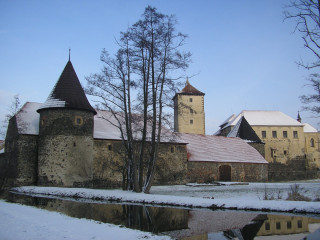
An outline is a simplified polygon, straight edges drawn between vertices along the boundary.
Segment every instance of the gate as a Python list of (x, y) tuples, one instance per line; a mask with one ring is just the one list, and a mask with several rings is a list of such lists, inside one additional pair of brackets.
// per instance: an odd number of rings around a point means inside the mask
[(228, 165), (221, 165), (219, 168), (219, 173), (220, 177), (219, 180), (222, 181), (231, 181), (231, 167)]

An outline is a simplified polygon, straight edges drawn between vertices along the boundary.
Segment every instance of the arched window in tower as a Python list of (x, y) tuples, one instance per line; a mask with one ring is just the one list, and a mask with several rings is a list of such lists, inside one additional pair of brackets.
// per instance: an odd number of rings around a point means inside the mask
[(310, 147), (314, 147), (315, 143), (314, 145), (314, 139), (312, 137), (310, 140)]

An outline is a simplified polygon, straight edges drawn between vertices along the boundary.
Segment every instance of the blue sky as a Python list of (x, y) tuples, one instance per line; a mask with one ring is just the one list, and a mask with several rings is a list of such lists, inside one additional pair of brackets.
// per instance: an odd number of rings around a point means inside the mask
[[(192, 85), (205, 93), (206, 133), (212, 135), (223, 121), (233, 113), (237, 114), (242, 110), (279, 110), (295, 119), (302, 105), (299, 99), (300, 94), (309, 92), (308, 88), (304, 87), (305, 79), (311, 72), (297, 66), (295, 62), (301, 59), (307, 62), (312, 60), (312, 55), (304, 47), (299, 34), (293, 34), (294, 22), (287, 21), (283, 22), (283, 7), (289, 0), (230, 0), (226, 1), (208, 0), (119, 0), (115, 1), (103, 0), (82, 1), (78, 0), (32, 1), (18, 0), (14, 1), (0, 0), (0, 119), (2, 119), (15, 94), (19, 94), (22, 102), (44, 102), (58, 79), (68, 59), (68, 49), (71, 48), (71, 60), (82, 84), (86, 85), (85, 76), (98, 72), (102, 66), (99, 59), (101, 51), (105, 47), (111, 54), (116, 51), (115, 38), (119, 37), (119, 33), (138, 20), (147, 5), (155, 6), (162, 13), (175, 15), (179, 22), (176, 28), (189, 36), (185, 48), (193, 54), (192, 63), (185, 74), (194, 77), (189, 80)], [(311, 124), (318, 129), (318, 119), (312, 118), (311, 113), (301, 112), (302, 120)]]

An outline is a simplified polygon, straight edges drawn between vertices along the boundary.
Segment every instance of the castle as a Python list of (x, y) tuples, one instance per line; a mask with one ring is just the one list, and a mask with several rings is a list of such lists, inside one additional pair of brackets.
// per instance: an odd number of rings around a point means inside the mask
[[(123, 146), (118, 128), (111, 124), (113, 117), (110, 112), (93, 109), (86, 97), (70, 59), (45, 103), (27, 102), (15, 116), (10, 119), (5, 142), (5, 151), (0, 156), (0, 184), (10, 186), (31, 185), (77, 187), (112, 188), (121, 186), (123, 175)], [(254, 129), (246, 120), (246, 114), (242, 116), (242, 123), (236, 127), (236, 118), (231, 118), (222, 125), (221, 130), (229, 133), (233, 132), (234, 136), (221, 136), (205, 135), (204, 94), (192, 86), (187, 79), (185, 87), (174, 96), (174, 132), (167, 132), (168, 137), (162, 138), (156, 168), (154, 184), (184, 184), (190, 182), (234, 181), (268, 181), (268, 162), (264, 158), (267, 143), (263, 142)]]

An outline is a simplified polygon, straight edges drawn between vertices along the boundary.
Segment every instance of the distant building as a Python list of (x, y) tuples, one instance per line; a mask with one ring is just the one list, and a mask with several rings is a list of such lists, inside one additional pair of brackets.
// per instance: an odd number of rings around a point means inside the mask
[[(123, 179), (124, 166), (123, 162), (124, 150), (119, 130), (114, 124), (117, 123), (110, 112), (93, 109), (87, 99), (71, 62), (68, 61), (61, 75), (45, 103), (39, 103), (27, 102), (15, 116), (10, 119), (5, 142), (5, 152), (0, 155), (0, 184), (8, 186), (33, 185), (50, 186), (81, 187), (110, 188), (120, 187)], [(159, 157), (156, 165), (155, 184), (184, 184), (188, 182), (210, 182), (219, 180), (228, 181), (267, 181), (268, 173), (268, 163), (259, 152), (245, 141), (239, 138), (231, 138), (205, 135), (204, 116), (204, 93), (197, 90), (187, 81), (185, 88), (174, 96), (175, 106), (175, 127), (177, 132), (165, 131), (159, 149)]]
[[(320, 133), (310, 125), (306, 123), (301, 123), (301, 118), (299, 113), (296, 120), (279, 111), (248, 111), (246, 110), (237, 115), (233, 115), (220, 125), (220, 130), (214, 135), (234, 137), (234, 133), (242, 119), (245, 119), (251, 127), (258, 138), (265, 143), (265, 158), (271, 165), (269, 163), (269, 179), (280, 180), (312, 178), (317, 177), (317, 170), (320, 166)], [(245, 134), (249, 134), (249, 129), (244, 130)], [(239, 137), (245, 139), (244, 135)]]

